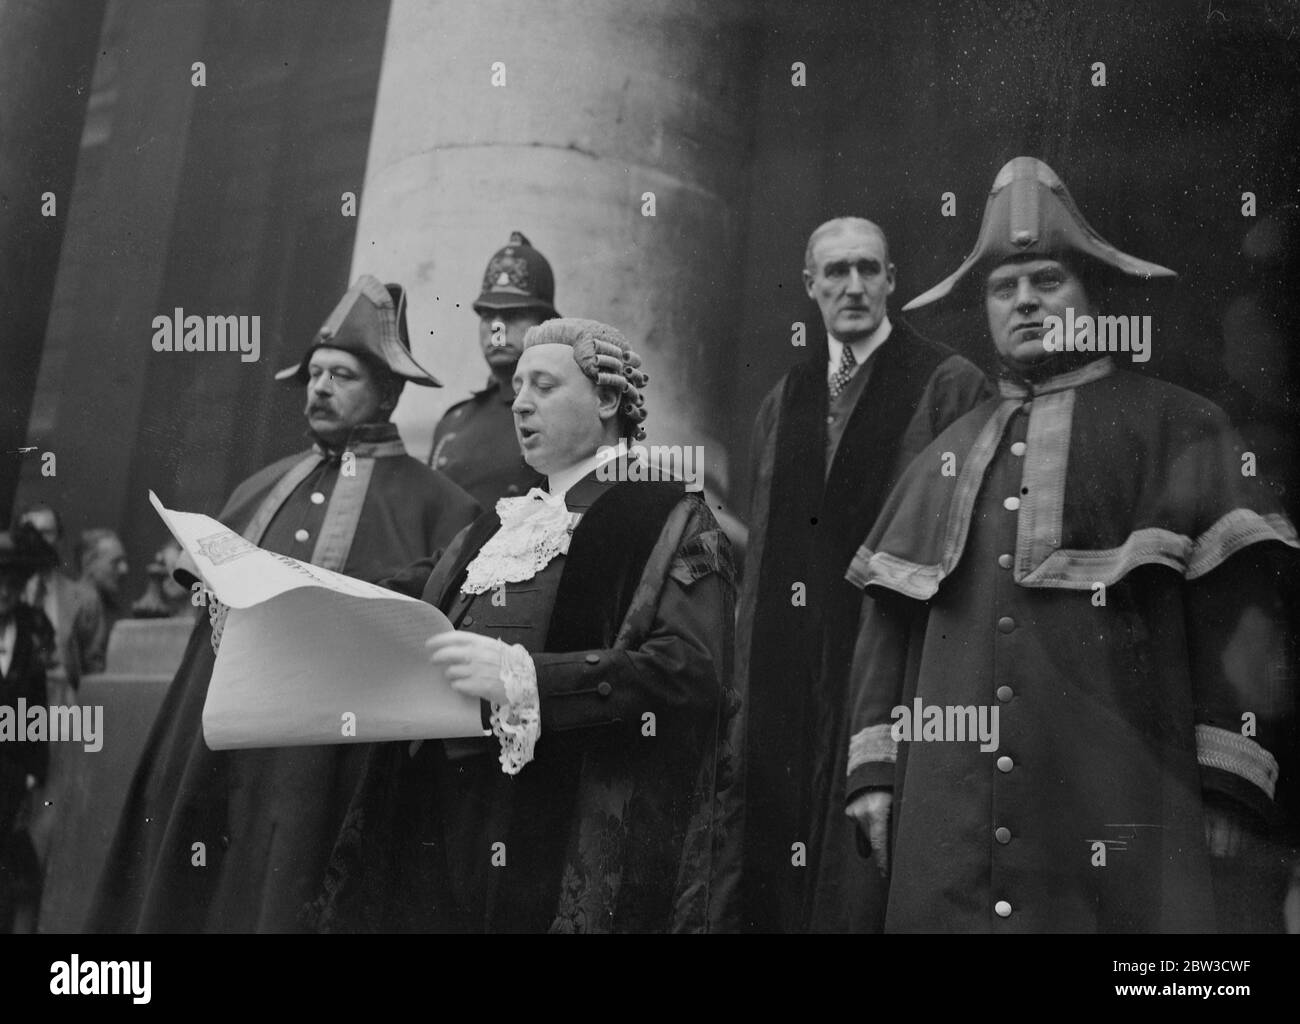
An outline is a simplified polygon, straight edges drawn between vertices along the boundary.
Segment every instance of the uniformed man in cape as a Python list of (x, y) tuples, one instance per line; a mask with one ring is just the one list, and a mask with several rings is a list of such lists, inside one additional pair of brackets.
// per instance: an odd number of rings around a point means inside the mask
[[(366, 751), (349, 745), (213, 752), (203, 743), (201, 715), (214, 662), (211, 629), (206, 617), (196, 628), (148, 740), (123, 813), (89, 921), (89, 931), (280, 932), (298, 930), (301, 905), (315, 890)], [(389, 417), (405, 384), (440, 385), (409, 353), (403, 290), (364, 274), (339, 302), (298, 363), (276, 374), (278, 379), (305, 390), (311, 449), (275, 462), (237, 486), (218, 519), (260, 547), (373, 583), (415, 559), (438, 553), (479, 511), (472, 499), (454, 483), (410, 457)]]
[(752, 434), (753, 486), (737, 639), (737, 675), (747, 681), (745, 875), (746, 915), (749, 926), (764, 932), (869, 931), (877, 929), (883, 902), (878, 883), (860, 873), (853, 829), (843, 816), (842, 748), (846, 740), (845, 685), (862, 596), (842, 576), (896, 476), (920, 449), (988, 393), (984, 375), (964, 357), (919, 335), (887, 310), (897, 279), (883, 230), (869, 220), (845, 217), (825, 222), (812, 233), (805, 253), (804, 286), (821, 313), (823, 330), (810, 332), (808, 356), (780, 379), (760, 406)]
[[(1211, 859), (1232, 859), (1276, 817), (1277, 729), (1288, 705), (1285, 614), (1279, 597), (1280, 565), (1293, 564), (1296, 534), (1220, 408), (1194, 394), (1126, 367), (1134, 351), (1077, 327), (1065, 349), (1057, 326), (1128, 314), (1136, 285), (1174, 272), (1115, 249), (1085, 222), (1058, 175), (1038, 159), (1020, 156), (1003, 167), (994, 180), (975, 249), (957, 271), (904, 308), (950, 299), (982, 303), (1002, 368), (998, 394), (953, 424), (920, 454), (892, 492), (847, 575), (868, 593), (852, 669), (853, 715), (847, 757), (847, 804), (878, 864), (890, 871), (888, 931), (1039, 932), (1216, 931)], [(955, 458), (955, 473), (943, 473), (945, 452)]]
[(443, 609), (456, 629), (431, 640), (431, 657), (460, 691), (481, 698), (493, 737), (377, 746), (312, 916), (321, 930), (493, 932), (634, 932), (701, 931), (734, 926), (735, 888), (734, 721), (740, 697), (731, 690), (728, 662), (733, 619), (732, 576), (727, 542), (703, 499), (673, 480), (647, 479), (627, 453), (626, 442), (643, 436), (645, 372), (620, 331), (589, 319), (556, 319), (528, 330), (514, 378), (513, 414), (520, 446), (545, 486), (505, 499), (457, 538), (422, 586), (423, 599)]
[(559, 315), (554, 306), (554, 278), (550, 264), (521, 232), (512, 232), (508, 243), (493, 255), (484, 272), (481, 293), (472, 305), (479, 318), (479, 345), (491, 374), (485, 387), (470, 398), (452, 406), (435, 427), (429, 464), (460, 484), (484, 509), (491, 509), (499, 497), (523, 495), (536, 481), (536, 472), (528, 466), (519, 447), (511, 411), (514, 394), (511, 381), (522, 350), (523, 338), (529, 328)]

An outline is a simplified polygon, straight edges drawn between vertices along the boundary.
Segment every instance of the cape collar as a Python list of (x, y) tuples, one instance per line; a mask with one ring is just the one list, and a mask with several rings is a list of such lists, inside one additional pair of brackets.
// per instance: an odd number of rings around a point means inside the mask
[[(1236, 471), (1242, 444), (1221, 412), (1196, 398), (1133, 373), (1119, 374), (1099, 360), (1043, 384), (1057, 386), (1049, 392), (1003, 392), (1003, 401), (985, 404), (986, 418), (965, 416), (930, 447), (962, 453), (957, 477), (936, 476), (925, 453), (909, 467), (850, 566), (845, 578), (860, 588), (876, 584), (922, 602), (931, 599), (960, 563), (972, 525), (982, 521), (975, 511), (988, 469), (1003, 450), (1004, 437), (1019, 413), (1028, 412), (1024, 443), (1009, 456), (1021, 460), (1020, 495), (1015, 498), (1016, 530), (1011, 579), (1022, 587), (1085, 590), (1117, 582), (1139, 565), (1162, 565), (1190, 580), (1202, 577), (1247, 545), (1274, 541), (1300, 548), (1294, 529), (1265, 485)], [(1112, 486), (1125, 466), (1097, 442), (1100, 436), (1142, 446), (1143, 466), (1128, 494)], [(1108, 377), (1107, 383), (1084, 390), (1078, 385)], [(1079, 403), (1087, 410), (1079, 424), (1074, 413)], [(1195, 429), (1170, 429), (1190, 422)]]
[(352, 429), (342, 446), (328, 446), (310, 429), (306, 434), (313, 442), (313, 451), (319, 456), (336, 462), (346, 450), (361, 458), (379, 458), (406, 454), (406, 449), (395, 424), (387, 421), (363, 424)]
[(1005, 375), (999, 377), (998, 386), (1001, 397), (1005, 399), (1031, 399), (1037, 396), (1073, 389), (1108, 376), (1115, 371), (1113, 359), (1108, 355), (1037, 383), (1022, 379), (1017, 380)]

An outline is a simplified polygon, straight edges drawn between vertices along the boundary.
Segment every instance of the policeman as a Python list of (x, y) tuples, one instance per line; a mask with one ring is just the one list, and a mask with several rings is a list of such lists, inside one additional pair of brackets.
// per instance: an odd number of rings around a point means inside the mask
[(491, 373), (487, 386), (466, 400), (451, 407), (435, 428), (429, 464), (467, 490), (484, 509), (492, 509), (499, 498), (524, 494), (537, 480), (537, 474), (524, 462), (516, 436), (511, 409), (514, 396), (511, 380), (522, 351), (523, 336), (530, 327), (559, 316), (553, 305), (554, 279), (550, 265), (521, 232), (513, 232), (507, 245), (494, 254), (485, 270), (481, 292), (473, 307), (480, 317), (479, 343)]

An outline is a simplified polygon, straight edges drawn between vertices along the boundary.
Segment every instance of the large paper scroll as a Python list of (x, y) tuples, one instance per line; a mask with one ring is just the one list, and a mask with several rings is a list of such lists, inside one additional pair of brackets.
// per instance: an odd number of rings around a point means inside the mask
[(259, 548), (209, 517), (166, 509), (151, 491), (149, 500), (197, 567), (206, 587), (229, 608), (203, 713), (204, 738), (211, 749), (224, 749), (483, 736), (479, 700), (455, 692), (429, 661), (425, 640), (453, 627), (436, 607), (395, 592)]

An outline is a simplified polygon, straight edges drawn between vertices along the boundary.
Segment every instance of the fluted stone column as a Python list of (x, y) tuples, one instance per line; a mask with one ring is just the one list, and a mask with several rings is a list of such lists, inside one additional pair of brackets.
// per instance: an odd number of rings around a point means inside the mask
[[(581, 0), (542, 4), (489, 0), (392, 0), (352, 270), (403, 281), (411, 290), (410, 320), (416, 355), (448, 385), (441, 393), (409, 387), (395, 418), (413, 452), (426, 453), (434, 424), (448, 405), (483, 385), (487, 372), (477, 348), (477, 318), (471, 308), (488, 257), (519, 229), (551, 260), (557, 279), (556, 305), (562, 314), (599, 318), (620, 327), (644, 355), (652, 379), (647, 397), (649, 441), (705, 443), (709, 474), (725, 470), (720, 438), (738, 337), (736, 304), (750, 112), (744, 25), (752, 5), (661, 0), (633, 3)], [(653, 192), (655, 217), (643, 216), (644, 194)]]

